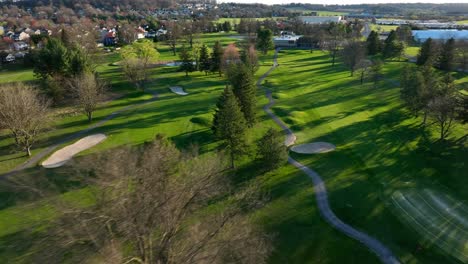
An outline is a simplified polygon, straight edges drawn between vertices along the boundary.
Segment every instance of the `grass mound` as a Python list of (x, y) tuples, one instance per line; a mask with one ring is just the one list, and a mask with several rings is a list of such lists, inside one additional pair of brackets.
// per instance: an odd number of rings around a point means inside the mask
[(198, 125), (205, 127), (211, 127), (212, 120), (207, 117), (201, 116), (197, 116), (199, 117), (194, 117), (190, 119), (190, 123), (191, 122)]

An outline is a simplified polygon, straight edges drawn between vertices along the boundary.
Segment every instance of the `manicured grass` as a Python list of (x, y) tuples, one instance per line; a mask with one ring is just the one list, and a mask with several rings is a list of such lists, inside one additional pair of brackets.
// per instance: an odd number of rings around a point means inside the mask
[[(279, 59), (279, 67), (267, 80), (279, 100), (273, 110), (295, 130), (299, 143), (319, 141), (331, 142), (337, 146), (336, 152), (319, 155), (292, 155), (297, 159), (314, 169), (325, 179), (329, 193), (330, 202), (337, 215), (352, 225), (378, 238), (392, 249), (404, 262), (417, 263), (445, 263), (452, 260), (431, 244), (425, 243), (423, 238), (409, 226), (402, 224), (390, 205), (393, 192), (409, 187), (443, 189), (461, 201), (468, 199), (466, 191), (467, 178), (462, 176), (467, 169), (466, 160), (468, 156), (467, 145), (457, 145), (454, 141), (465, 134), (468, 126), (458, 126), (452, 135), (449, 142), (437, 142), (437, 132), (433, 129), (424, 129), (420, 126), (421, 118), (412, 117), (402, 105), (399, 96), (399, 89), (390, 82), (382, 82), (376, 89), (370, 84), (360, 85), (356, 77), (350, 77), (349, 72), (339, 62), (335, 67), (331, 67), (329, 55), (318, 51), (311, 55), (306, 51), (281, 51)], [(392, 62), (386, 64), (384, 70), (386, 78), (398, 79), (401, 63)], [(424, 244), (422, 250), (416, 250), (420, 244)]]
[(371, 30), (373, 30), (379, 32), (390, 32), (392, 30), (396, 30), (398, 26), (396, 25), (385, 25), (371, 24), (370, 26)]
[[(239, 23), (241, 19), (242, 18), (220, 18), (214, 22), (219, 23), (223, 23), (227, 21), (231, 23), (231, 25), (234, 25)], [(264, 17), (260, 18), (247, 18), (250, 19), (258, 21), (271, 20), (269, 19), (275, 20), (286, 19), (286, 17)]]
[(468, 24), (468, 20), (459, 20), (461, 21), (456, 21), (457, 24)]
[(419, 53), (420, 47), (416, 46), (408, 46), (410, 47), (406, 47), (405, 52), (406, 55), (412, 57), (417, 57), (418, 53)]

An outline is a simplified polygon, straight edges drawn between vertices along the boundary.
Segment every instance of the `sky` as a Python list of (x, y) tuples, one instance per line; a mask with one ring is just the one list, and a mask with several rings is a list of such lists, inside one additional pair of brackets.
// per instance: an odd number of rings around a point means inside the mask
[(344, 5), (349, 4), (355, 4), (368, 3), (372, 4), (383, 3), (417, 3), (421, 2), (426, 3), (468, 3), (468, 0), (217, 0), (217, 2), (225, 2), (248, 3), (254, 3), (271, 4), (300, 3), (323, 4), (340, 4)]

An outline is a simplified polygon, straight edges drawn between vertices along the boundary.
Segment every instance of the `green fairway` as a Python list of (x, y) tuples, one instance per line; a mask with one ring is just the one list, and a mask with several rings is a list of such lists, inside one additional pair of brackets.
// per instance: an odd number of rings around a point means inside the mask
[[(460, 231), (455, 240), (444, 228), (455, 230), (465, 223), (466, 217), (457, 201), (468, 200), (466, 170), (467, 146), (452, 143), (467, 130), (468, 126), (458, 126), (447, 142), (436, 142), (438, 132), (434, 129), (424, 129), (420, 126), (421, 118), (416, 118), (407, 112), (400, 101), (399, 90), (392, 81), (382, 81), (376, 89), (370, 84), (359, 85), (358, 76), (352, 77), (340, 62), (332, 68), (327, 52), (288, 50), (279, 53), (279, 65), (264, 82), (264, 86), (272, 90), (277, 103), (272, 110), (296, 132), (299, 144), (320, 141), (330, 142), (337, 146), (336, 151), (318, 155), (291, 155), (319, 173), (325, 180), (332, 208), (345, 222), (377, 238), (387, 246), (405, 263), (448, 263), (456, 259), (434, 245), (437, 241), (443, 241), (462, 248)], [(151, 140), (158, 134), (163, 134), (183, 150), (196, 144), (203, 156), (215, 153), (219, 143), (212, 137), (211, 124), (216, 102), (226, 83), (225, 79), (217, 74), (192, 73), (187, 77), (175, 67), (156, 67), (151, 69), (151, 81), (145, 93), (136, 90), (123, 78), (120, 67), (110, 65), (120, 59), (118, 52), (101, 56), (102, 61), (97, 69), (101, 76), (111, 82), (116, 99), (102, 102), (94, 116), (96, 122), (125, 107), (134, 105), (91, 132), (104, 133), (109, 137), (103, 143), (78, 155), (77, 159), (88, 158), (98, 152), (128, 145), (137, 145)], [(271, 234), (274, 242), (274, 250), (270, 259), (270, 263), (378, 263), (378, 258), (360, 243), (335, 230), (322, 219), (317, 208), (311, 180), (289, 164), (262, 176), (253, 157), (246, 156), (239, 163), (238, 171), (233, 175), (235, 183), (245, 181), (258, 175), (263, 188), (270, 196), (268, 203), (252, 215), (252, 220)], [(60, 214), (58, 209), (50, 206), (50, 199), (63, 199), (84, 206), (93, 203), (88, 194), (88, 186), (82, 186), (70, 166), (52, 170), (35, 167), (14, 175), (18, 179), (31, 179), (50, 189), (55, 186), (60, 194), (37, 200), (0, 184), (0, 219), (7, 219), (0, 222), (0, 263), (31, 263), (30, 255), (34, 249), (33, 242), (38, 241), (52, 218)], [(85, 116), (72, 107), (54, 109), (54, 126), (40, 138), (33, 151), (33, 155), (56, 141), (89, 127)], [(6, 131), (0, 131), (0, 173), (6, 172), (27, 159), (18, 153)], [(257, 90), (258, 123), (249, 132), (249, 145), (254, 149), (256, 140), (270, 127), (278, 128), (261, 109), (268, 102), (262, 90)], [(237, 35), (225, 33), (201, 34), (199, 41), (211, 47), (217, 39), (224, 45), (238, 41)], [(444, 231), (442, 240), (434, 240), (417, 225), (426, 221), (422, 216), (429, 216), (438, 225), (433, 231)], [(384, 67), (385, 78), (397, 81), (404, 62), (387, 62)], [(157, 43), (161, 61), (179, 60), (165, 43)], [(260, 56), (260, 68), (256, 75), (257, 79), (272, 66), (272, 50), (266, 55)], [(419, 196), (433, 201), (419, 211), (404, 202), (404, 195), (422, 204), (422, 200)], [(32, 69), (11, 69), (22, 81), (33, 80)], [(468, 87), (468, 75), (459, 73), (455, 75), (459, 87)], [(170, 86), (181, 86), (189, 95), (181, 96), (170, 92)], [(453, 214), (446, 217), (439, 216), (445, 203)], [(1, 72), (0, 82), (10, 81), (9, 75)], [(158, 94), (158, 100), (150, 101), (152, 92)], [(413, 215), (417, 221), (412, 221), (406, 214)]]
[(370, 26), (371, 30), (373, 30), (379, 32), (390, 32), (392, 30), (396, 30), (398, 26), (396, 25), (385, 25), (371, 24)]
[[(272, 109), (295, 131), (299, 143), (322, 141), (333, 143), (337, 146), (337, 151), (319, 155), (292, 155), (304, 164), (318, 171), (326, 181), (332, 207), (341, 219), (374, 236), (390, 247), (405, 262), (430, 263), (444, 263), (451, 259), (441, 254), (438, 248), (431, 244), (424, 244), (424, 250), (414, 252), (423, 238), (408, 225), (399, 221), (389, 208), (393, 192), (406, 187), (425, 188), (443, 186), (449, 190), (452, 195), (462, 200), (468, 198), (465, 188), (468, 179), (462, 176), (467, 169), (466, 158), (468, 154), (466, 147), (448, 142), (443, 143), (437, 142), (437, 130), (422, 129), (419, 118), (412, 117), (402, 106), (399, 97), (399, 89), (390, 82), (382, 82), (376, 89), (370, 84), (360, 85), (357, 77), (351, 77), (341, 64), (331, 67), (329, 55), (319, 51), (311, 54), (305, 51), (282, 51), (279, 56), (279, 68), (272, 73), (268, 79), (268, 86), (273, 89), (278, 104)], [(398, 80), (400, 63), (393, 62), (385, 64), (385, 77)], [(458, 126), (452, 136), (452, 142), (463, 135), (467, 127)]]

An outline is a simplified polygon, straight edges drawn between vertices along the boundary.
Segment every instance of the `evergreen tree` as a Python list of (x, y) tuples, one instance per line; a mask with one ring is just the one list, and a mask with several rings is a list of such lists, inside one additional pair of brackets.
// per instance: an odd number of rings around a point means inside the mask
[(385, 58), (390, 58), (401, 57), (404, 51), (405, 47), (403, 42), (399, 41), (398, 41), (396, 33), (393, 29), (387, 38), (384, 43), (383, 52), (384, 59)]
[(440, 69), (445, 71), (449, 71), (453, 70), (455, 62), (455, 41), (452, 37), (444, 44), (441, 50), (440, 60), (439, 63), (439, 67)]
[(398, 40), (403, 42), (407, 44), (411, 44), (413, 41), (412, 31), (410, 26), (406, 25), (401, 25), (403, 26), (399, 26), (396, 30), (396, 32)]
[(269, 51), (267, 50), (269, 50), (274, 48), (273, 37), (273, 33), (270, 29), (264, 28), (262, 28), (258, 30), (257, 35), (257, 45), (258, 49), (262, 51), (264, 55), (265, 54)]
[(417, 58), (416, 64), (419, 65), (423, 65), (427, 64), (428, 65), (433, 66), (437, 57), (437, 51), (436, 46), (434, 42), (431, 38), (428, 38), (422, 45), (418, 55)]
[(220, 42), (218, 41), (216, 41), (213, 47), (213, 50), (211, 56), (211, 71), (214, 72), (218, 72), (221, 77), (222, 69), (221, 65), (222, 59), (222, 57), (224, 52)]
[(237, 99), (232, 90), (228, 85), (226, 87), (217, 104), (217, 108), (214, 115), (213, 124), (212, 128), (215, 135), (219, 140), (222, 140), (230, 156), (231, 163), (231, 167), (235, 168), (235, 160), (240, 156), (244, 154), (246, 149), (246, 122), (243, 113), (242, 113)]
[(211, 66), (211, 61), (209, 57), (207, 45), (203, 44), (200, 50), (199, 64), (199, 69), (200, 71), (204, 71), (207, 76), (208, 72), (209, 71), (210, 71), (212, 64)]
[(188, 73), (194, 71), (194, 68), (192, 56), (188, 49), (184, 46), (186, 45), (182, 45), (181, 50), (180, 48), (179, 56), (181, 60), (181, 62), (180, 69), (186, 73), (186, 76), (188, 76)]
[(229, 72), (228, 76), (233, 88), (233, 91), (239, 101), (241, 109), (247, 122), (248, 126), (252, 127), (256, 121), (256, 92), (255, 81), (252, 73), (246, 65), (242, 64), (234, 64)]
[(421, 92), (425, 90), (425, 84), (424, 79), (420, 72), (408, 66), (406, 66), (403, 70), (400, 76), (400, 97), (404, 102), (406, 106), (414, 115), (418, 115), (419, 111), (421, 111), (424, 105), (420, 97)]
[(285, 146), (283, 137), (282, 133), (274, 129), (270, 128), (265, 135), (261, 138), (257, 144), (258, 153), (257, 151), (258, 159), (264, 167), (265, 169), (270, 170), (276, 169), (285, 164), (288, 158), (287, 147)]
[(91, 60), (85, 50), (77, 45), (73, 48), (73, 49), (69, 50), (69, 75), (76, 76), (82, 75), (86, 73), (89, 73), (94, 71), (93, 67), (91, 63)]
[(381, 51), (381, 44), (378, 33), (375, 31), (371, 31), (371, 32), (368, 37), (366, 42), (367, 46), (367, 51), (368, 55), (375, 55)]

